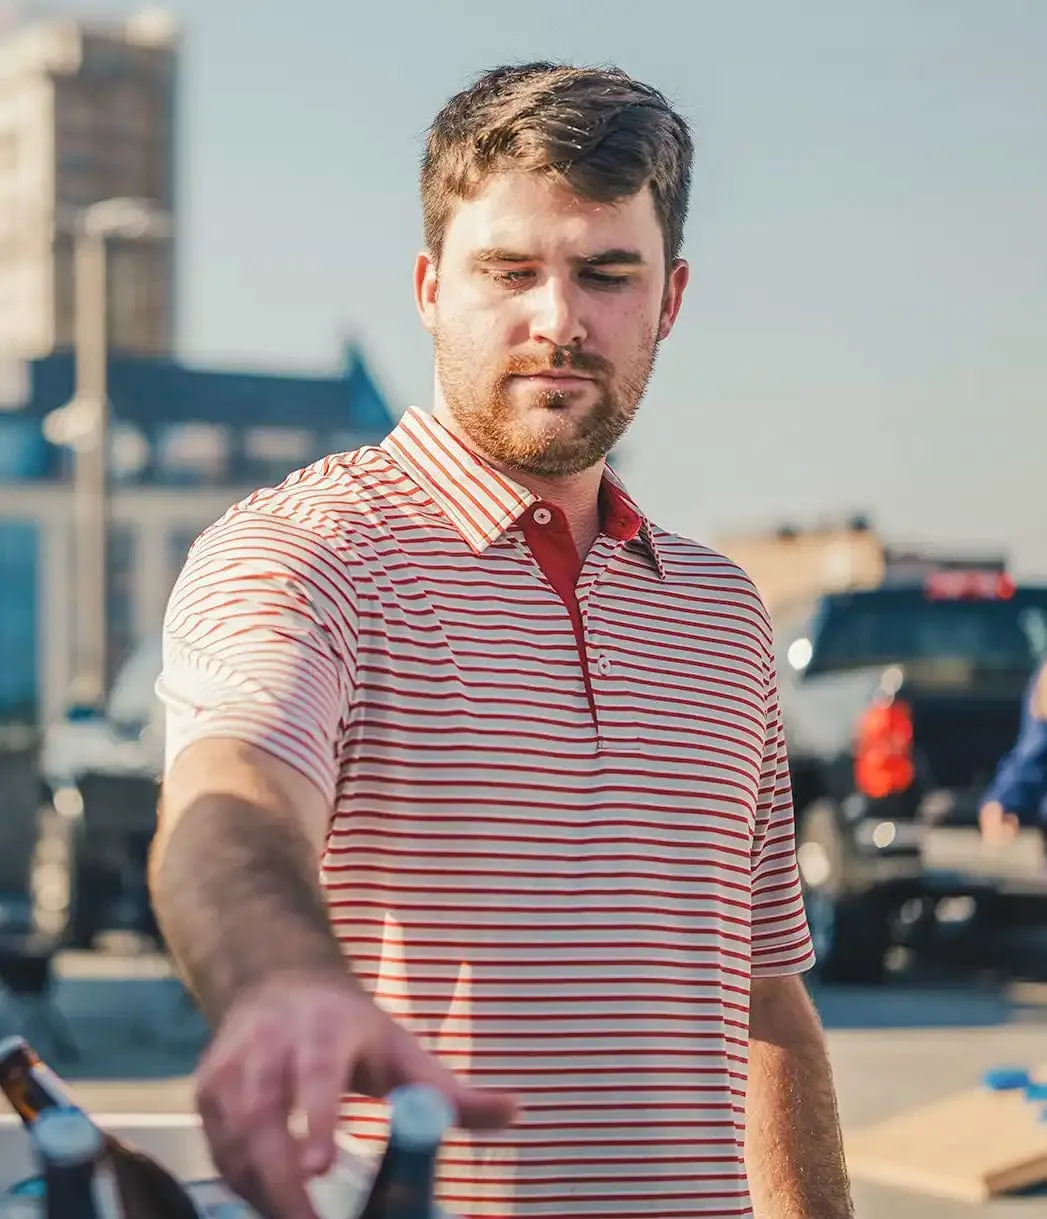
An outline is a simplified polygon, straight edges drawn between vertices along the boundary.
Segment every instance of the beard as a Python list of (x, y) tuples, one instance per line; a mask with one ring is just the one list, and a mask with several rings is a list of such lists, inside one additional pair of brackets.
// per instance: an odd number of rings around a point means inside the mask
[[(554, 348), (548, 356), (512, 357), (495, 377), (475, 365), (473, 342), (464, 342), (438, 326), (434, 336), (437, 375), (445, 403), (457, 423), (484, 455), (501, 466), (546, 478), (565, 477), (587, 470), (606, 457), (629, 429), (650, 380), (657, 351), (657, 340), (650, 334), (619, 373), (604, 357), (572, 348)], [(553, 370), (571, 370), (592, 378), (592, 390), (527, 390), (525, 382), (513, 382), (515, 378)], [(575, 402), (583, 392), (591, 397), (596, 392), (582, 416)]]

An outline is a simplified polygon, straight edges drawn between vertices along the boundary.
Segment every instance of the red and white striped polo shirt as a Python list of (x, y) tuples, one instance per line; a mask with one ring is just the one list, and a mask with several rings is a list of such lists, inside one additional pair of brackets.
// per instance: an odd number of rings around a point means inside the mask
[[(647, 523), (611, 473), (603, 480), (603, 531), (580, 565), (561, 513), (482, 462), (432, 417), (412, 409), (382, 445), (330, 457), (237, 505), (198, 539), (169, 602), (160, 690), (168, 710), (168, 763), (190, 742), (210, 735), (242, 738), (299, 767), (331, 798), (332, 818), (323, 874), (331, 916), (352, 966), (380, 1002), (472, 1083), (512, 1089), (524, 1102), (520, 1123), (508, 1133), (454, 1137), (443, 1158), (442, 1202), (458, 1215), (614, 1219), (751, 1215), (742, 1151), (750, 978), (805, 971), (813, 961), (795, 864), (788, 771), (778, 707), (768, 616), (747, 575), (720, 554)], [(346, 1121), (363, 1138), (384, 1134), (384, 1107), (347, 1097)]]

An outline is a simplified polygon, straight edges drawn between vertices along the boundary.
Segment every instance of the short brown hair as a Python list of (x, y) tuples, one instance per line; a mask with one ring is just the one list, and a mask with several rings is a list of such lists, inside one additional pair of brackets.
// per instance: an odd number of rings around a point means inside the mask
[(510, 168), (556, 176), (579, 198), (610, 203), (633, 195), (649, 184), (663, 232), (669, 264), (679, 256), (690, 195), (693, 143), (687, 124), (661, 93), (615, 68), (583, 68), (535, 62), (492, 69), (446, 103), (429, 128), (421, 174), (424, 237), (431, 255), (439, 261), (444, 234), (456, 202), (474, 197), (490, 175)]

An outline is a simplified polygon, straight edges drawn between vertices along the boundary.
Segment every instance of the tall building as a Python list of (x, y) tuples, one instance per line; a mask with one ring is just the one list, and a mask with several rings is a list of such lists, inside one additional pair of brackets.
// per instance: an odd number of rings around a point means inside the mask
[(179, 33), (168, 14), (154, 9), (117, 24), (61, 18), (19, 24), (0, 37), (0, 354), (36, 358), (73, 343), (74, 301), (72, 228), (87, 206), (115, 197), (139, 198), (170, 219), (170, 233), (164, 237), (109, 240), (109, 338), (113, 349), (157, 357), (173, 351), (175, 318), (175, 104)]

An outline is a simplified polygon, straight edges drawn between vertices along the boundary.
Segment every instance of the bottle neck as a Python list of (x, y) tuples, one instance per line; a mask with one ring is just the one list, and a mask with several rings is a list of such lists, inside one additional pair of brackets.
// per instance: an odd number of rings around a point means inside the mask
[(382, 1159), (368, 1199), (358, 1219), (434, 1219), (437, 1214), (434, 1201), (436, 1169), (436, 1149), (427, 1148), (419, 1149), (400, 1147), (390, 1140)]
[(32, 1124), (42, 1112), (53, 1109), (76, 1107), (58, 1077), (25, 1045), (12, 1049), (0, 1059), (0, 1085), (9, 1102), (26, 1124)]

